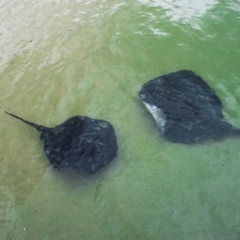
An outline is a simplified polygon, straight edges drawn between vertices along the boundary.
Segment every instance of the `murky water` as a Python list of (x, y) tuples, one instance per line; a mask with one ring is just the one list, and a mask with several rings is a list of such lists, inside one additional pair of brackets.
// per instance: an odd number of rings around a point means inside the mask
[[(137, 98), (137, 94), (143, 83), (156, 76), (182, 69), (191, 69), (201, 76), (212, 86), (223, 101), (225, 118), (231, 123), (240, 127), (240, 40), (240, 0), (163, 1), (157, 0), (119, 1), (113, 0), (66, 1), (60, 0), (12, 1), (2, 0), (0, 4), (0, 79), (1, 83), (0, 96), (1, 121), (0, 126), (0, 233), (1, 239), (95, 239), (133, 240), (162, 239), (211, 239), (240, 239), (240, 174), (239, 139), (230, 139), (220, 142), (210, 141), (192, 146), (173, 144), (163, 141), (152, 118)], [(43, 150), (38, 132), (24, 124), (4, 114), (4, 109), (31, 121), (48, 126), (54, 126), (74, 115), (84, 115), (109, 121), (114, 125), (118, 139), (119, 149), (119, 156), (103, 170), (92, 177), (78, 176), (73, 173), (58, 173), (51, 168)]]

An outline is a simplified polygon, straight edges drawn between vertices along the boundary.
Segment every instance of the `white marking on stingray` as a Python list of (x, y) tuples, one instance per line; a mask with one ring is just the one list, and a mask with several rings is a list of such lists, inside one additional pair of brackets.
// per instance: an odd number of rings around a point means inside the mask
[(165, 131), (166, 117), (166, 116), (163, 111), (159, 108), (153, 105), (147, 103), (143, 101), (144, 104), (149, 111), (152, 115), (160, 129), (164, 132)]

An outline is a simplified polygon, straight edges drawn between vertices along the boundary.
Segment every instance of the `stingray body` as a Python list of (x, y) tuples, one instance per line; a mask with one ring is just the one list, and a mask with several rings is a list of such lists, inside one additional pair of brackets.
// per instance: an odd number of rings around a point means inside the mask
[(182, 71), (175, 72), (155, 78), (145, 83), (139, 93), (139, 97), (153, 116), (162, 132), (165, 139), (172, 142), (183, 143), (193, 143), (203, 139), (211, 138), (216, 139), (221, 139), (229, 135), (240, 135), (240, 129), (231, 125), (225, 121), (222, 111), (222, 103), (220, 99), (216, 94), (204, 80), (193, 72), (188, 70), (180, 70)]
[(69, 119), (53, 128), (46, 127), (30, 122), (10, 113), (6, 112), (8, 114), (16, 118), (33, 127), (41, 133), (41, 140), (43, 141), (45, 153), (53, 167), (58, 168), (63, 168), (68, 167), (81, 169), (84, 173), (93, 174), (117, 156), (118, 147), (114, 129), (112, 125), (107, 121), (94, 119), (82, 116), (75, 116)]

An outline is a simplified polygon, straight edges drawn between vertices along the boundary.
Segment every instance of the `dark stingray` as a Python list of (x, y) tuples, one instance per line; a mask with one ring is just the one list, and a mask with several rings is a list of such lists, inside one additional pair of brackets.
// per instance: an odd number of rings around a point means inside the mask
[(240, 135), (240, 129), (236, 128), (225, 121), (222, 111), (222, 103), (220, 99), (210, 87), (201, 77), (196, 75), (194, 72), (186, 70), (180, 70), (182, 71), (175, 72), (155, 78), (145, 83), (139, 93), (139, 97), (153, 116), (162, 132), (165, 139), (172, 142), (183, 143), (193, 143), (203, 139), (212, 138), (218, 140), (230, 135)]
[(44, 127), (25, 120), (15, 115), (5, 112), (8, 114), (16, 118), (33, 127), (41, 133), (41, 139), (44, 143), (44, 147), (45, 153), (53, 167), (58, 168), (63, 168), (68, 167), (73, 168), (77, 168), (89, 174), (93, 174), (117, 156), (117, 152), (118, 148), (114, 128), (109, 122), (102, 120), (98, 120), (82, 116), (76, 116), (72, 117), (61, 124), (53, 128)]

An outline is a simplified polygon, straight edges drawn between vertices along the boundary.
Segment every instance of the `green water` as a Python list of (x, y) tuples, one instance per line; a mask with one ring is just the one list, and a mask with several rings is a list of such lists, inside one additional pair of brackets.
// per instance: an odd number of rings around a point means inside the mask
[[(90, 240), (144, 240), (181, 239), (185, 240), (240, 239), (240, 178), (239, 139), (230, 139), (220, 142), (210, 141), (192, 146), (168, 143), (162, 139), (152, 118), (137, 98), (137, 94), (143, 83), (159, 75), (182, 69), (191, 69), (205, 79), (223, 100), (225, 118), (233, 124), (240, 127), (240, 70), (239, 66), (240, 60), (240, 4), (238, 0), (179, 1), (141, 0), (137, 1), (95, 0), (84, 1), (42, 0), (30, 1), (2, 0), (0, 4), (0, 79), (1, 83), (0, 94), (1, 121), (0, 126), (0, 239), (53, 240), (77, 239)], [(48, 126), (54, 126), (74, 115), (84, 115), (95, 118), (108, 120), (114, 125), (118, 139), (119, 151), (118, 157), (104, 169), (92, 177), (57, 172), (52, 169), (44, 153), (38, 132), (26, 125), (4, 114), (4, 109), (31, 121)]]

